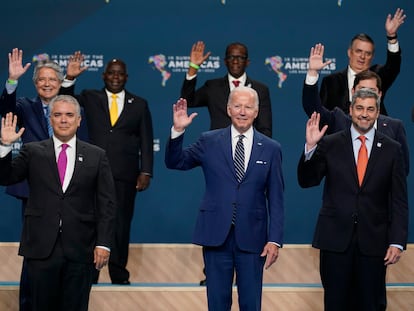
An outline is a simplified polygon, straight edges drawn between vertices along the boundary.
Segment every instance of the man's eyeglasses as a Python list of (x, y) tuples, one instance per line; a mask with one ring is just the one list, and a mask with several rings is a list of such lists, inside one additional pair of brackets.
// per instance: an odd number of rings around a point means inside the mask
[(243, 62), (247, 60), (247, 56), (239, 55), (226, 55), (225, 59), (228, 61), (234, 61), (236, 60), (240, 62)]

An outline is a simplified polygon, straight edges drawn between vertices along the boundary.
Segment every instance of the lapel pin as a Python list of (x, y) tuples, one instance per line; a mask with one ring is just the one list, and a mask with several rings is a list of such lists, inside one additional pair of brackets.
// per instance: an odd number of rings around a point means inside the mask
[(134, 101), (134, 98), (130, 98), (126, 101), (130, 104)]
[(378, 142), (377, 144), (377, 148), (378, 146), (380, 148), (382, 145), (382, 143)]

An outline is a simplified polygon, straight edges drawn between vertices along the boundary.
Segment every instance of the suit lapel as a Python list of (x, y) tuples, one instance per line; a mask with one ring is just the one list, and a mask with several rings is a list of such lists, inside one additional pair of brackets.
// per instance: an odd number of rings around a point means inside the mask
[(98, 93), (98, 97), (99, 99), (98, 103), (97, 103), (102, 110), (102, 114), (103, 112), (105, 122), (111, 126), (110, 116), (108, 98), (105, 89), (102, 89), (100, 93)]
[(44, 151), (44, 156), (47, 162), (47, 165), (49, 165), (51, 169), (51, 172), (53, 172), (53, 177), (58, 188), (62, 193), (62, 189), (60, 181), (59, 174), (57, 166), (57, 163), (54, 146), (53, 139), (51, 138), (45, 141), (44, 142), (45, 146)]
[(38, 130), (41, 130), (43, 135), (40, 135), (40, 137), (49, 137), (45, 114), (43, 109), (43, 105), (40, 98), (38, 97), (37, 97), (34, 105), (32, 105), (33, 113), (32, 115), (38, 120), (39, 124), (41, 124), (41, 128)]
[(250, 157), (246, 171), (245, 178), (248, 176), (250, 172), (253, 168), (256, 161), (261, 159), (261, 156), (264, 149), (263, 139), (258, 136), (256, 130), (254, 130), (252, 146), (251, 154)]
[(84, 143), (83, 143), (77, 139), (76, 142), (76, 150), (73, 175), (71, 179), (66, 190), (66, 194), (70, 190), (73, 183), (75, 181), (79, 178), (80, 171), (82, 168), (85, 156), (85, 147)]
[(228, 171), (229, 171), (236, 182), (237, 182), (235, 169), (233, 159), (232, 143), (231, 130), (231, 126), (230, 126), (226, 128), (221, 132), (221, 134), (220, 141), (222, 154), (229, 169)]

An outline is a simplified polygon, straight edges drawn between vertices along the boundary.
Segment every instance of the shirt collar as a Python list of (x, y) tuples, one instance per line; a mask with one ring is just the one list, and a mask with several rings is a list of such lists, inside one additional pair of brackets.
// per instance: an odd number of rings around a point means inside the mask
[(245, 136), (247, 139), (252, 140), (253, 136), (253, 126), (250, 127), (247, 131), (243, 133), (239, 133), (233, 125), (231, 125), (231, 135), (232, 139), (238, 138), (241, 134)]
[(228, 76), (229, 84), (233, 82), (232, 81), (236, 80), (240, 81), (240, 85), (243, 86), (246, 84), (247, 76), (246, 72), (244, 72), (243, 75), (238, 78), (233, 77), (233, 76), (228, 73)]
[(353, 125), (351, 125), (351, 136), (353, 141), (357, 139), (358, 139), (358, 137), (362, 135), (366, 137), (368, 141), (373, 141), (375, 134), (375, 129), (374, 127), (370, 129), (367, 133), (363, 134), (361, 134), (355, 129)]
[[(52, 136), (55, 148), (56, 149), (61, 146), (64, 142), (61, 141), (54, 135)], [(76, 135), (75, 135), (67, 142), (65, 143), (70, 146), (68, 147), (75, 148), (76, 146)]]

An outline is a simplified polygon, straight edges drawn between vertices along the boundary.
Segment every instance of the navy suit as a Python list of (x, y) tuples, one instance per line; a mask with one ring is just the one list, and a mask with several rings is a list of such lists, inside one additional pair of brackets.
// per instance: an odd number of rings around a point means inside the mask
[[(406, 248), (408, 232), (408, 205), (406, 177), (403, 158), (400, 144), (381, 133), (376, 131), (365, 175), (361, 186), (359, 186), (350, 129), (325, 136), (319, 141), (313, 156), (308, 161), (303, 154), (298, 165), (298, 181), (302, 188), (318, 186), (325, 177), (322, 206), (320, 210), (312, 245), (321, 250), (320, 270), (322, 283), (325, 289), (325, 310), (330, 311), (365, 310), (380, 310), (385, 289), (385, 268), (383, 259), (390, 244), (398, 244)], [(349, 298), (356, 299), (356, 308), (349, 307)], [(353, 259), (356, 263), (350, 264)]]
[[(231, 120), (227, 113), (227, 104), (230, 91), (228, 76), (224, 76), (226, 77), (209, 80), (207, 80), (203, 86), (196, 90), (197, 77), (191, 80), (184, 79), (181, 91), (181, 97), (187, 100), (188, 107), (207, 107), (210, 115), (210, 129), (217, 129), (226, 127), (231, 124)], [(272, 117), (270, 95), (268, 87), (262, 83), (247, 77), (245, 85), (255, 89), (259, 97), (259, 112), (253, 126), (260, 132), (271, 138), (272, 136)]]
[[(252, 309), (244, 310), (260, 310), (262, 278), (264, 260), (259, 256), (267, 242), (271, 241), (282, 245), (284, 212), (283, 207), (283, 191), (284, 187), (281, 164), (282, 158), (280, 145), (275, 141), (254, 130), (253, 144), (249, 163), (243, 180), (239, 183), (236, 178), (236, 174), (233, 161), (230, 126), (226, 128), (205, 132), (195, 143), (184, 149), (182, 147), (184, 135), (169, 140), (166, 149), (165, 161), (168, 168), (182, 170), (188, 170), (200, 165), (203, 170), (206, 183), (206, 190), (199, 211), (193, 237), (193, 243), (203, 246), (206, 269), (209, 310), (229, 310), (231, 305), (231, 293), (233, 266), (229, 268), (229, 276), (220, 275), (209, 269), (209, 267), (225, 265), (229, 263), (217, 258), (213, 260), (211, 256), (206, 256), (206, 251), (212, 252), (223, 247), (227, 247), (229, 235), (232, 235), (235, 245), (228, 246), (237, 248), (242, 252), (253, 254), (257, 261), (257, 265), (250, 263), (235, 263), (240, 305), (244, 302), (251, 307), (248, 301), (253, 298), (258, 304)], [(219, 293), (223, 294), (227, 299), (222, 300), (211, 297)], [(234, 208), (236, 212), (235, 226), (232, 225), (232, 217)]]
[[(350, 104), (349, 95), (349, 89), (347, 74), (347, 68), (341, 71), (333, 73), (323, 78), (321, 86), (320, 95), (322, 101), (322, 105), (332, 111), (336, 106), (341, 109), (346, 113), (348, 113)], [(380, 108), (380, 114), (388, 115), (384, 103), (384, 99), (387, 91), (391, 86), (399, 74), (401, 65), (401, 51), (394, 53), (387, 50), (387, 57), (385, 65), (373, 65), (368, 69), (376, 73), (380, 76), (382, 83), (382, 94)]]
[[(352, 121), (349, 112), (349, 107), (346, 113), (337, 107), (334, 107), (333, 110), (329, 110), (321, 104), (321, 101), (318, 95), (318, 88), (317, 84), (311, 85), (304, 83), (302, 97), (302, 106), (309, 118), (313, 112), (319, 112), (321, 117), (320, 122), (321, 125), (328, 125), (327, 134), (331, 134), (342, 130), (350, 128)], [(407, 141), (406, 132), (403, 124), (401, 120), (382, 115), (380, 114), (377, 121), (377, 130), (400, 143), (402, 148), (406, 174), (407, 176), (409, 172), (409, 149)]]

